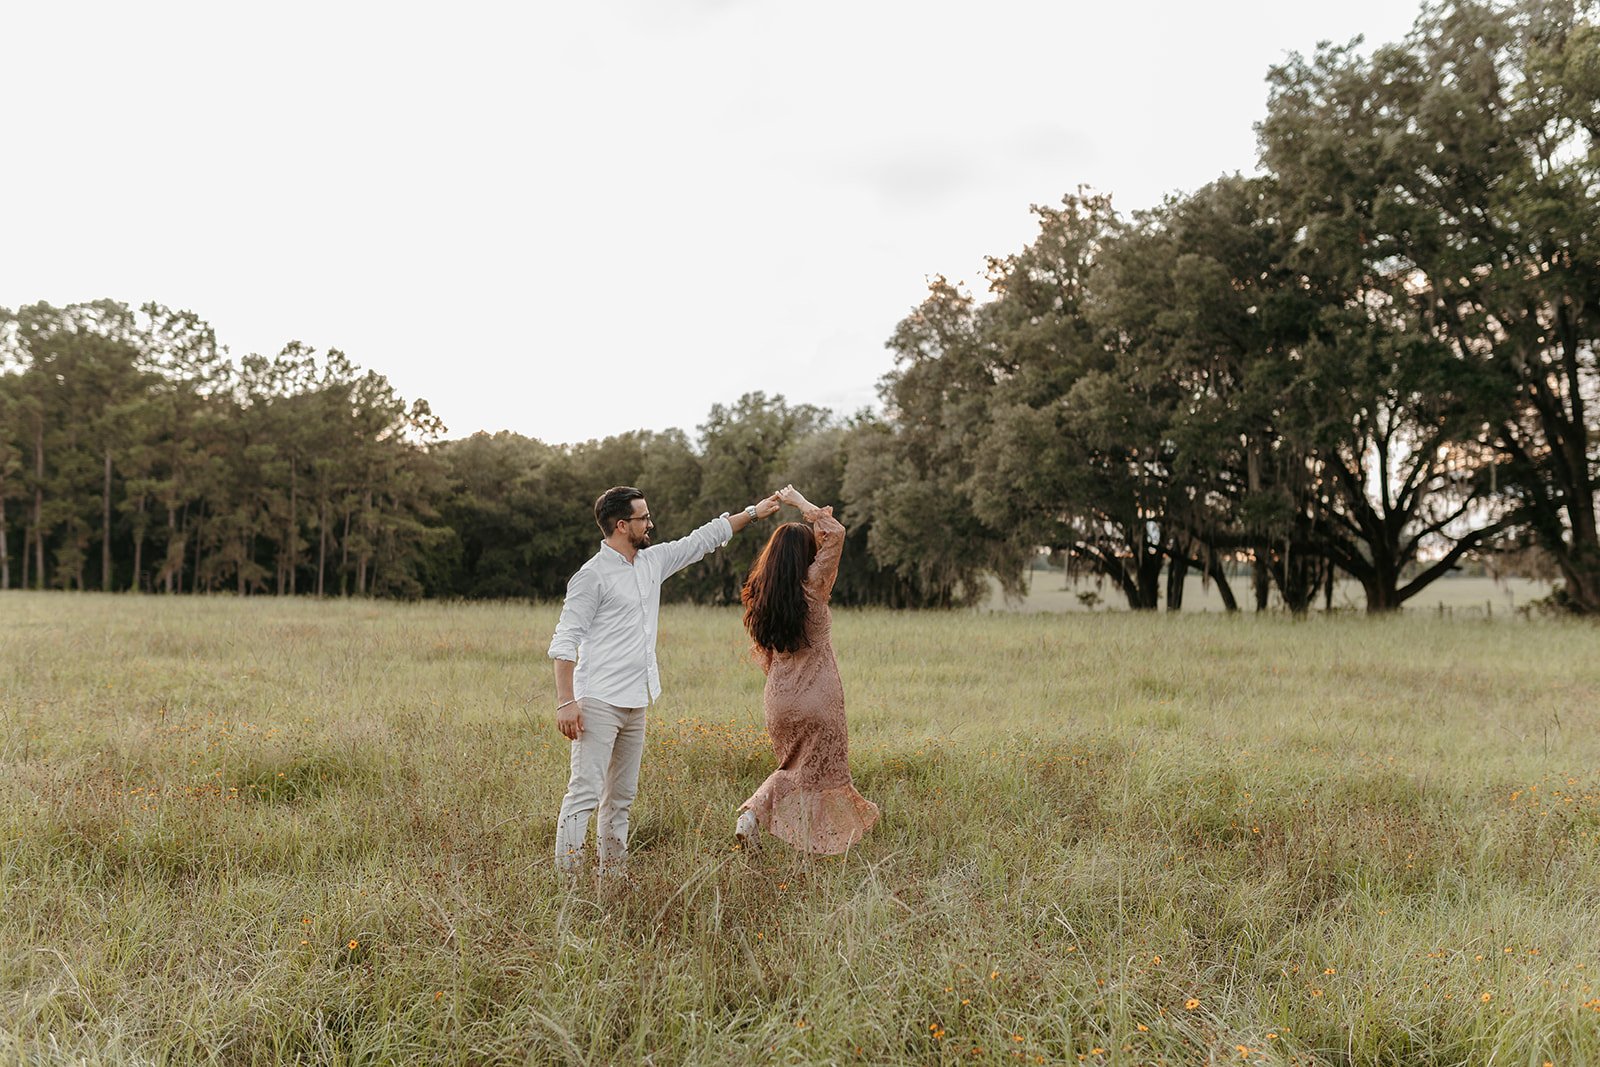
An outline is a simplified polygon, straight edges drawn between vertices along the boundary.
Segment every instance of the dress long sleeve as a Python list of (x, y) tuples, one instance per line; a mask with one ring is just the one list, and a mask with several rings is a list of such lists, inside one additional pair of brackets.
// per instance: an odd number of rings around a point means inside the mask
[(829, 600), (838, 572), (847, 531), (833, 516), (832, 506), (811, 509), (803, 513), (803, 518), (813, 526), (817, 540), (817, 553), (808, 570), (804, 585), (807, 592), (815, 598), (825, 603)]

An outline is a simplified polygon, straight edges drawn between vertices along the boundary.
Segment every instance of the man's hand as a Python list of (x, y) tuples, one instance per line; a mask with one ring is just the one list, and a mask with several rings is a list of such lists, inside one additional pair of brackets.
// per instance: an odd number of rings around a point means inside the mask
[(556, 698), (557, 702), (556, 721), (558, 730), (570, 740), (577, 740), (583, 731), (581, 705), (574, 698), (575, 661), (558, 659), (554, 662), (556, 681)]
[(570, 740), (578, 740), (584, 728), (581, 705), (578, 701), (573, 701), (558, 710), (556, 720), (558, 730)]
[(774, 493), (755, 504), (757, 519), (763, 519), (768, 518), (777, 512), (781, 506), (778, 493)]

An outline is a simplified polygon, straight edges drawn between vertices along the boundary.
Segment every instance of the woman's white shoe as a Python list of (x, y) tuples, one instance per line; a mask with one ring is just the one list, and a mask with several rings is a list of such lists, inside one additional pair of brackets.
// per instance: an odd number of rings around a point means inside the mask
[(742, 846), (747, 848), (755, 844), (759, 828), (754, 813), (748, 810), (741, 812), (736, 823), (735, 832), (736, 841)]

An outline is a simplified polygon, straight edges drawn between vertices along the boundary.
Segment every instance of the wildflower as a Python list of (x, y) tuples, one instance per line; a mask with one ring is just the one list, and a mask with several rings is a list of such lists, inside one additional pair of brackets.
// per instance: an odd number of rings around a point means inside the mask
[(1141, 1032), (1149, 1032), (1149, 1027), (1141, 1023), (1142, 1024), (1137, 1024), (1137, 1029)]
[(1326, 975), (1332, 975), (1336, 974), (1336, 969), (1331, 967), (1324, 969), (1323, 974)]
[(348, 948), (353, 951), (358, 947), (359, 941), (355, 939), (351, 939), (348, 943)]
[(1492, 1000), (1492, 994), (1489, 992), (1483, 992), (1480, 997), (1481, 1002), (1488, 1003)]
[(1185, 1003), (1185, 1008), (1189, 1010), (1194, 1010), (1199, 1008), (1201, 1002), (1196, 998), (1189, 998)]
[(1324, 991), (1320, 988), (1313, 987), (1311, 990), (1311, 995), (1314, 997), (1319, 997), (1323, 996)]

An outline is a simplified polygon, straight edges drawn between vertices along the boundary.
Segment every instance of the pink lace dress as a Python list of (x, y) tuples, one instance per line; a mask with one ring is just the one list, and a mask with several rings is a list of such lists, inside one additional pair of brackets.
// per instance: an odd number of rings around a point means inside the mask
[(803, 584), (807, 603), (806, 644), (794, 653), (773, 653), (765, 667), (767, 676), (763, 697), (766, 727), (779, 765), (741, 808), (753, 811), (760, 827), (800, 850), (820, 854), (839, 854), (858, 842), (879, 818), (879, 808), (856, 792), (848, 767), (847, 731), (842, 684), (831, 640), (831, 614), (828, 604), (842, 554), (845, 530), (826, 507), (804, 514), (813, 525), (819, 548)]

